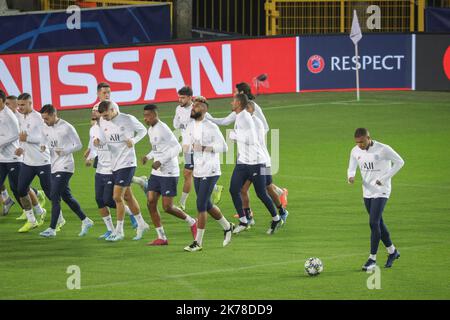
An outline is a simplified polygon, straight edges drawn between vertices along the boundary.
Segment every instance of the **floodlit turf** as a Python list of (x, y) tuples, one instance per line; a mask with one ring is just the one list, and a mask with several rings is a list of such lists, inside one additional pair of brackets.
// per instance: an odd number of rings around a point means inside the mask
[[(157, 248), (144, 245), (156, 237), (154, 228), (139, 242), (131, 241), (134, 234), (128, 219), (125, 225), (126, 239), (118, 244), (96, 240), (105, 227), (97, 212), (94, 200), (94, 170), (83, 166), (82, 151), (76, 154), (76, 172), (71, 182), (72, 192), (96, 224), (85, 238), (78, 238), (80, 223), (64, 204), (63, 209), (67, 224), (55, 239), (44, 239), (37, 236), (44, 226), (27, 234), (16, 233), (21, 224), (14, 219), (20, 214), (16, 205), (8, 217), (0, 217), (0, 299), (450, 299), (450, 93), (412, 92), (363, 92), (361, 103), (354, 102), (354, 93), (316, 93), (261, 96), (256, 99), (262, 107), (272, 129), (280, 129), (280, 170), (273, 180), (276, 184), (289, 189), (289, 216), (287, 225), (274, 236), (265, 235), (271, 218), (251, 190), (251, 201), (257, 225), (249, 231), (234, 237), (229, 247), (222, 248), (223, 234), (218, 224), (209, 218), (202, 252), (188, 253), (182, 249), (192, 241), (187, 224), (162, 212), (162, 217), (170, 246)], [(405, 159), (405, 166), (393, 180), (393, 191), (384, 215), (393, 240), (402, 254), (391, 270), (381, 269), (381, 290), (367, 289), (368, 274), (360, 270), (367, 258), (369, 247), (368, 216), (363, 206), (359, 174), (355, 186), (346, 184), (346, 171), (355, 127), (368, 126), (374, 139), (390, 145)], [(86, 147), (88, 137), (89, 110), (60, 112), (60, 116), (75, 125)], [(228, 189), (233, 165), (222, 165), (223, 174), (219, 183), (225, 186), (220, 208), (231, 221), (234, 211)], [(324, 272), (318, 277), (304, 276), (303, 261), (313, 255), (323, 260)], [(81, 290), (68, 290), (66, 270), (72, 264), (81, 268)], [(224, 117), (230, 108), (230, 99), (211, 100), (210, 113)], [(160, 104), (162, 120), (171, 125), (176, 103)], [(137, 186), (133, 186), (145, 217), (149, 221), (143, 193)], [(146, 138), (137, 145), (138, 158), (144, 156), (150, 149)], [(121, 111), (135, 114), (142, 120), (141, 106), (123, 107)], [(188, 213), (196, 217), (194, 192), (188, 199)], [(378, 257), (379, 265), (385, 264), (386, 251), (381, 244)], [(148, 174), (150, 165), (138, 167), (137, 175)], [(177, 189), (181, 194), (181, 178)]]

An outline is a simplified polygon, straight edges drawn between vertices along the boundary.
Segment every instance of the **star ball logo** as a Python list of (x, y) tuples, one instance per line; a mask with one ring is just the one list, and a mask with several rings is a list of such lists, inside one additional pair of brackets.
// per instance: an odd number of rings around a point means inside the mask
[(307, 66), (309, 71), (314, 74), (318, 74), (318, 73), (322, 72), (325, 66), (325, 62), (323, 58), (319, 55), (313, 55), (308, 59)]

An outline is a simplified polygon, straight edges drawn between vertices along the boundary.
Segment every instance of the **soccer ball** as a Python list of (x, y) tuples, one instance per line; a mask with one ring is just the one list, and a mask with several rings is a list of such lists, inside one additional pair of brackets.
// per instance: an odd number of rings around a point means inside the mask
[(315, 257), (310, 257), (312, 258), (308, 258), (305, 262), (304, 267), (305, 272), (310, 276), (315, 276), (320, 274), (323, 270), (323, 266), (322, 262), (319, 258)]

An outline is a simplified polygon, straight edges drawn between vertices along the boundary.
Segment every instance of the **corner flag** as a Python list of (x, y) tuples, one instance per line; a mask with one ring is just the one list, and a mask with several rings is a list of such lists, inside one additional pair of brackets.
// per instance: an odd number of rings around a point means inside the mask
[(356, 60), (358, 63), (356, 68), (356, 81), (357, 101), (361, 100), (360, 99), (359, 78), (359, 69), (360, 65), (359, 62), (358, 47), (358, 43), (361, 39), (362, 38), (362, 34), (357, 15), (356, 10), (354, 10), (353, 15), (352, 27), (351, 28), (350, 37), (355, 46), (355, 54)]
[(350, 37), (354, 44), (357, 45), (357, 44), (362, 37), (362, 34), (360, 26), (356, 12), (356, 10), (354, 10), (354, 11), (351, 30)]

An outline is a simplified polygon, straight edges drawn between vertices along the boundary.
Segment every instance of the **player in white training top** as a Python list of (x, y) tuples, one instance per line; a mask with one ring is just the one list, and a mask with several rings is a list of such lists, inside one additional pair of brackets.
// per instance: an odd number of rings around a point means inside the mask
[(66, 121), (58, 117), (57, 111), (52, 104), (45, 104), (40, 111), (45, 123), (44, 130), (44, 137), (47, 141), (46, 145), (49, 147), (51, 158), (51, 191), (52, 213), (50, 227), (39, 234), (44, 237), (55, 237), (58, 220), (61, 218), (61, 198), (82, 222), (80, 236), (86, 235), (88, 231), (94, 224), (92, 220), (88, 218), (78, 202), (73, 196), (69, 186), (69, 182), (75, 171), (75, 166), (73, 153), (78, 151), (82, 148), (82, 144), (78, 135), (74, 127)]
[(385, 267), (388, 268), (392, 267), (394, 261), (400, 257), (400, 254), (393, 244), (388, 230), (384, 222), (382, 217), (385, 206), (391, 194), (391, 178), (403, 167), (404, 162), (400, 155), (389, 146), (371, 139), (369, 131), (365, 128), (357, 128), (354, 135), (356, 145), (351, 151), (347, 176), (349, 184), (354, 184), (357, 167), (359, 167), (362, 179), (363, 195), (365, 206), (369, 216), (369, 220), (371, 231), (371, 245), (369, 258), (362, 268), (365, 271), (374, 269), (376, 265), (376, 257), (380, 239), (388, 250), (388, 257)]
[[(12, 207), (15, 203), (10, 197), (6, 188), (4, 185), (4, 181), (8, 176), (10, 187), (18, 204), (21, 206), (22, 214), (15, 220), (27, 220), (27, 218), (20, 201), (20, 197), (18, 195), (18, 183), (21, 164), (23, 161), (23, 156), (16, 156), (14, 153), (18, 146), (18, 134), (16, 141), (9, 143), (8, 146), (4, 146), (0, 156), (0, 163), (4, 162), (0, 171), (0, 183), (1, 199), (3, 202), (3, 215), (7, 215)], [(46, 200), (44, 192), (41, 190), (37, 190), (30, 186), (29, 194), (32, 204), (34, 213), (39, 215), (43, 210)], [(18, 121), (22, 116), (17, 110), (17, 96), (11, 95), (6, 97), (4, 105), (10, 109)], [(20, 129), (20, 122), (19, 124), (19, 131)]]
[[(246, 95), (248, 99), (252, 102), (254, 111), (253, 110), (252, 115), (259, 119), (262, 124), (265, 134), (264, 141), (266, 141), (266, 137), (269, 130), (269, 126), (265, 116), (260, 106), (254, 101), (255, 97), (252, 93), (250, 85), (246, 82), (242, 82), (237, 84), (236, 83), (234, 95), (240, 93)], [(275, 203), (281, 203), (284, 209), (287, 207), (288, 201), (288, 190), (285, 188), (281, 188), (272, 183), (268, 189), (269, 194)], [(249, 225), (254, 225), (253, 213), (250, 207), (250, 202), (248, 192), (251, 182), (246, 182), (242, 189), (241, 194), (244, 210), (249, 221)], [(235, 122), (236, 118), (236, 112), (232, 111), (226, 118), (214, 118), (208, 112), (206, 115), (207, 119), (221, 126), (226, 126)], [(234, 217), (239, 218), (238, 213)]]
[(183, 143), (183, 150), (189, 152), (193, 152), (195, 165), (193, 173), (195, 190), (197, 195), (198, 226), (196, 238), (192, 244), (184, 248), (185, 251), (193, 252), (202, 250), (202, 246), (206, 223), (208, 213), (220, 224), (224, 231), (224, 236), (223, 247), (227, 246), (230, 242), (234, 225), (230, 223), (222, 214), (219, 208), (211, 202), (211, 196), (215, 185), (221, 175), (220, 158), (221, 153), (227, 152), (228, 148), (223, 136), (218, 126), (205, 118), (208, 107), (208, 101), (203, 97), (195, 97), (194, 104), (191, 114), (192, 120), (188, 125)]
[(46, 211), (41, 212), (39, 222), (35, 218), (29, 193), (31, 183), (36, 176), (39, 178), (41, 187), (49, 200), (51, 197), (51, 164), (50, 153), (43, 134), (45, 124), (40, 114), (34, 110), (31, 96), (27, 93), (21, 93), (18, 98), (18, 107), (21, 114), (19, 118), (20, 131), (19, 138), (19, 146), (15, 152), (16, 156), (23, 156), (23, 162), (20, 170), (18, 184), (18, 194), (27, 217), (27, 221), (22, 228), (18, 232), (27, 232), (43, 224)]
[(148, 245), (167, 245), (168, 241), (162, 225), (158, 208), (158, 202), (160, 195), (162, 198), (162, 206), (165, 212), (185, 221), (188, 225), (195, 240), (197, 229), (196, 220), (191, 217), (183, 210), (173, 205), (173, 199), (177, 193), (177, 185), (180, 171), (179, 169), (178, 156), (181, 151), (181, 147), (175, 136), (168, 126), (158, 118), (157, 105), (149, 104), (144, 107), (144, 121), (149, 126), (148, 131), (149, 140), (152, 147), (151, 152), (146, 155), (141, 161), (145, 165), (149, 160), (153, 160), (151, 174), (148, 181), (147, 194), (147, 203), (148, 209), (157, 233), (157, 238)]
[[(176, 108), (175, 115), (173, 121), (173, 125), (175, 129), (179, 129), (183, 140), (187, 126), (192, 119), (189, 117), (191, 116), (192, 104), (193, 91), (189, 86), (185, 86), (178, 90), (178, 100), (180, 104)], [(192, 153), (183, 153), (185, 162), (183, 173), (184, 179), (182, 194), (179, 203), (179, 205), (183, 211), (186, 207), (186, 201), (190, 192), (192, 185), (193, 178), (192, 173), (194, 166)]]
[(140, 212), (140, 207), (133, 194), (130, 186), (137, 164), (135, 149), (135, 144), (139, 142), (145, 136), (147, 132), (145, 128), (134, 116), (122, 113), (118, 113), (113, 107), (110, 101), (105, 100), (99, 104), (98, 110), (102, 118), (99, 123), (102, 134), (94, 139), (94, 146), (107, 144), (111, 154), (111, 165), (114, 182), (114, 187), (113, 198), (116, 204), (117, 216), (117, 224), (115, 232), (106, 240), (111, 241), (118, 241), (124, 239), (123, 223), (124, 221), (125, 207), (124, 200), (127, 199), (128, 204), (136, 219), (138, 226), (136, 230), (137, 234), (134, 240), (140, 240), (144, 231), (148, 229), (148, 225), (144, 221)]

